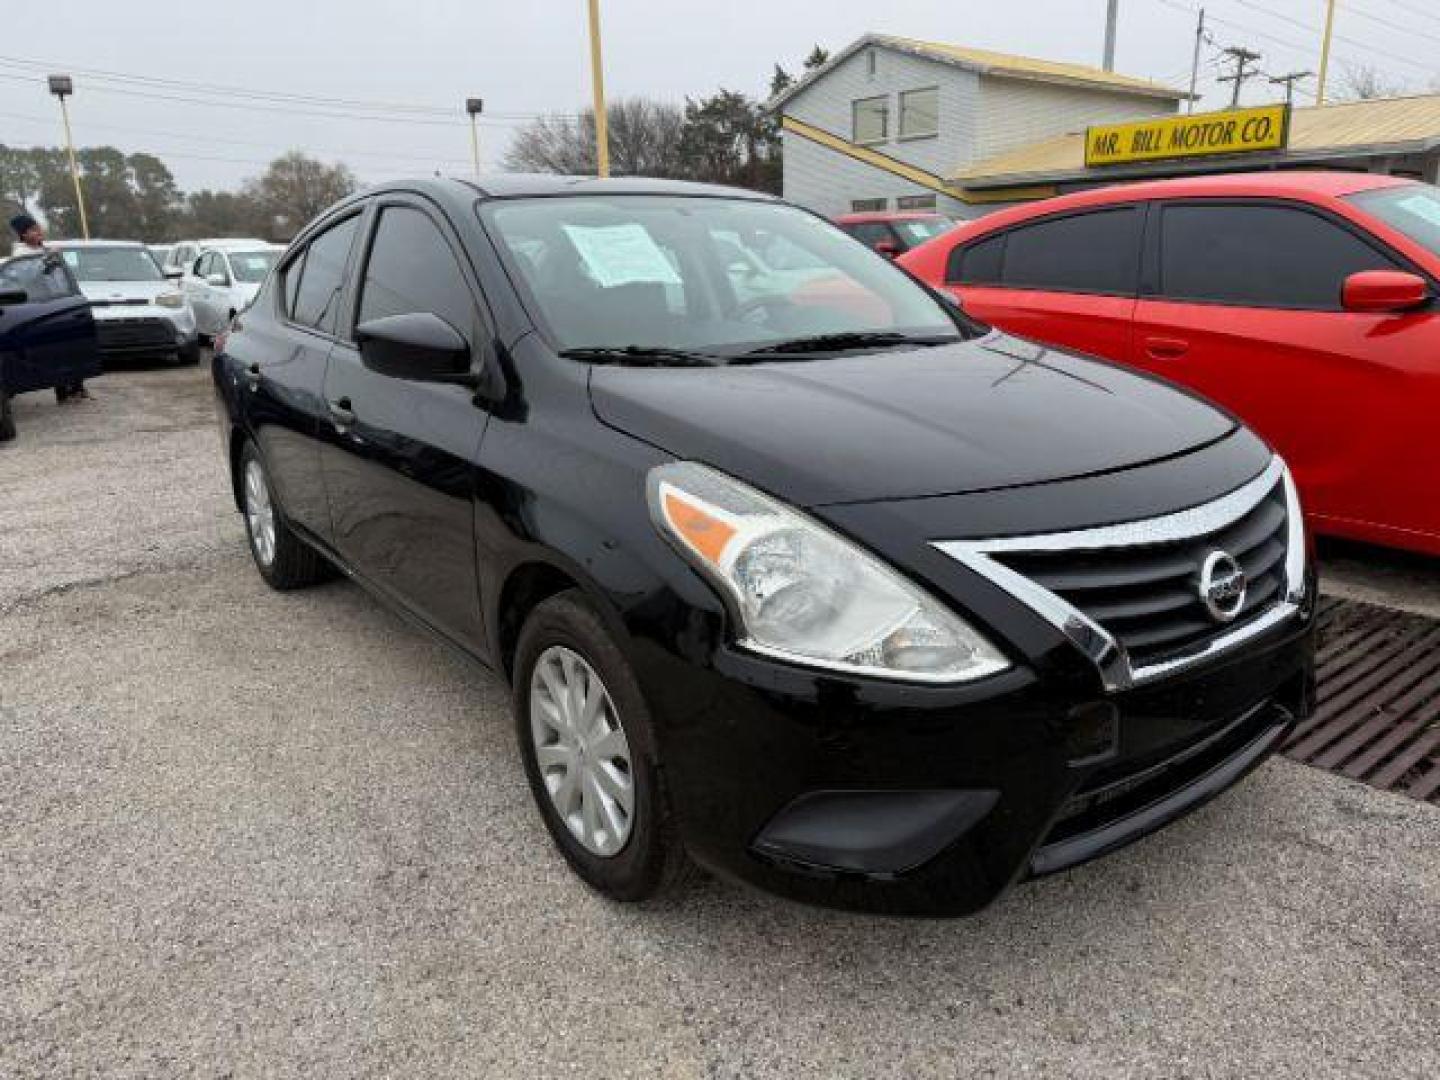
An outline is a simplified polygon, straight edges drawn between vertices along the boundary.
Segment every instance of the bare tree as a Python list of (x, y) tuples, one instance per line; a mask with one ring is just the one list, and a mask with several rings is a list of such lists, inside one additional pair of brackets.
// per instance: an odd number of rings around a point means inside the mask
[[(685, 126), (685, 114), (682, 108), (643, 98), (630, 98), (610, 103), (607, 107), (612, 172), (618, 175), (638, 175), (675, 178), (685, 175), (684, 163), (678, 151)], [(596, 172), (594, 109), (577, 116), (550, 116), (537, 119), (517, 133), (503, 162), (512, 171), (587, 175)]]
[(288, 238), (330, 205), (352, 192), (356, 186), (355, 176), (345, 164), (327, 165), (298, 151), (291, 151), (271, 162), (263, 176), (246, 181), (243, 192), (262, 207), (272, 223), (271, 232), (276, 236)]
[(1352, 101), (1369, 100), (1396, 96), (1406, 91), (1406, 85), (1383, 74), (1370, 64), (1345, 64), (1338, 86), (1332, 97), (1339, 101)]

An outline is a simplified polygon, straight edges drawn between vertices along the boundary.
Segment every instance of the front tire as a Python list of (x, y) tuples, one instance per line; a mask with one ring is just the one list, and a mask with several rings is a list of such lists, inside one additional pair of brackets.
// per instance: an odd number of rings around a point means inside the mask
[(660, 772), (652, 720), (632, 668), (596, 611), (577, 589), (547, 599), (535, 608), (522, 629), (517, 647), (512, 702), (521, 754), (534, 799), (554, 842), (577, 875), (608, 898), (623, 902), (644, 901), (676, 887), (689, 875), (690, 864), (680, 843)]
[(329, 566), (322, 556), (296, 536), (287, 523), (277, 502), (264, 464), (253, 442), (247, 441), (242, 449), (239, 464), (241, 507), (252, 557), (260, 574), (271, 587), (280, 592), (315, 585), (329, 576)]

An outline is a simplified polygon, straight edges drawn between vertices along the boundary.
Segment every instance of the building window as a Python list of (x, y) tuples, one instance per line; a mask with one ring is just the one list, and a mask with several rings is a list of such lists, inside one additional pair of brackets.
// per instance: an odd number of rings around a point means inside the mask
[(876, 51), (871, 49), (866, 51), (866, 70), (867, 76), (873, 79), (876, 75), (877, 65)]
[(900, 97), (900, 116), (899, 137), (903, 139), (934, 136), (938, 134), (938, 87), (901, 92)]
[(897, 198), (897, 210), (934, 210), (937, 206), (937, 200), (935, 194), (925, 195), (902, 196)]
[(860, 144), (882, 142), (888, 138), (888, 121), (889, 105), (887, 96), (880, 96), (854, 101), (852, 106), (853, 114), (853, 141)]
[(870, 199), (858, 199), (852, 201), (851, 208), (853, 212), (865, 212), (882, 211), (887, 209), (887, 198), (872, 198)]

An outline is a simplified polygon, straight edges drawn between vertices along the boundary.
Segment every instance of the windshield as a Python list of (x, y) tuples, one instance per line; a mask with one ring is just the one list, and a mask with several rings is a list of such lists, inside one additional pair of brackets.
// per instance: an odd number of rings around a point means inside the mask
[(1440, 190), (1430, 184), (1416, 184), (1367, 191), (1348, 196), (1350, 201), (1431, 251), (1440, 254)]
[(938, 215), (931, 217), (895, 220), (890, 223), (909, 247), (917, 246), (943, 233), (952, 227), (954, 223), (950, 219)]
[(549, 335), (561, 349), (604, 347), (670, 348), (731, 354), (806, 337), (837, 334), (957, 335), (956, 325), (939, 303), (887, 260), (862, 247), (832, 225), (798, 209), (775, 203), (708, 197), (620, 195), (496, 200), (481, 205), (483, 220), (505, 252)]
[(252, 252), (229, 252), (229, 259), (235, 279), (242, 283), (261, 283), (282, 252), (269, 250)]
[(105, 281), (144, 282), (162, 281), (163, 277), (152, 256), (143, 248), (97, 248), (62, 248), (61, 256), (76, 278), (83, 282)]

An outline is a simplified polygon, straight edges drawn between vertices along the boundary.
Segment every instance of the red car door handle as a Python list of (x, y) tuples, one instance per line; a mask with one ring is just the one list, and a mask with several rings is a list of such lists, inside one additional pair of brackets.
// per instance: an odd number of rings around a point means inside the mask
[(1184, 355), (1188, 350), (1188, 341), (1178, 339), (1153, 337), (1145, 339), (1145, 351), (1150, 358), (1158, 360), (1176, 359)]

